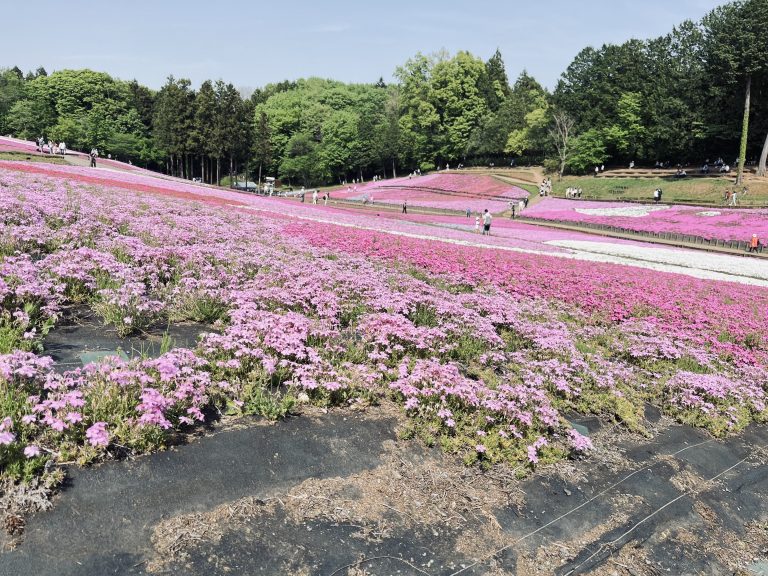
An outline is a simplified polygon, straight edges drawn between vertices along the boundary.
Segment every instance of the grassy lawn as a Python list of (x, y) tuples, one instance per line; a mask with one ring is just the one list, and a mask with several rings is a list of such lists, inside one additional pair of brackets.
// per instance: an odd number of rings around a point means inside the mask
[(39, 155), (30, 153), (7, 151), (0, 151), (0, 160), (25, 161), (50, 163), (55, 164), (68, 164), (64, 158), (60, 156), (48, 155)]
[[(553, 180), (553, 196), (564, 197), (567, 187), (580, 187), (583, 191), (583, 198), (588, 199), (613, 200), (637, 200), (652, 201), (654, 190), (659, 186), (663, 191), (663, 200), (667, 202), (722, 205), (725, 189), (734, 190), (733, 178), (702, 178), (698, 179), (652, 178), (596, 178), (590, 177), (566, 177), (560, 182)], [(750, 191), (746, 198), (739, 198), (740, 205), (768, 205), (768, 183), (765, 179), (747, 178), (746, 184)]]

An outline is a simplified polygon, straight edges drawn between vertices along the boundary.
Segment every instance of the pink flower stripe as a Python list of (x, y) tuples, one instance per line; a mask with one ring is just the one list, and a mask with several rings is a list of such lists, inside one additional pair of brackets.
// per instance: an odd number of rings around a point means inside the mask
[[(548, 220), (561, 220), (577, 223), (583, 222), (608, 225), (643, 232), (661, 233), (665, 232), (698, 236), (708, 239), (717, 239), (727, 241), (748, 241), (752, 234), (757, 234), (762, 239), (768, 239), (768, 210), (758, 209), (733, 209), (714, 207), (670, 206), (666, 207), (649, 205), (650, 210), (644, 215), (634, 217), (621, 215), (621, 210), (636, 208), (642, 212), (642, 207), (635, 204), (602, 202), (577, 201), (552, 198), (546, 198), (527, 209), (524, 216)], [(584, 211), (600, 211), (596, 213), (579, 212)], [(615, 215), (610, 214), (611, 209), (616, 211)]]
[(509, 201), (518, 200), (528, 196), (528, 192), (518, 187), (506, 184), (490, 176), (465, 175), (461, 174), (430, 174), (423, 176), (407, 177), (342, 187), (330, 191), (333, 197), (360, 201), (373, 199), (377, 203), (401, 205), (405, 200), (413, 206), (464, 211), (469, 208), (474, 212), (481, 212), (486, 208), (493, 212), (507, 211)]

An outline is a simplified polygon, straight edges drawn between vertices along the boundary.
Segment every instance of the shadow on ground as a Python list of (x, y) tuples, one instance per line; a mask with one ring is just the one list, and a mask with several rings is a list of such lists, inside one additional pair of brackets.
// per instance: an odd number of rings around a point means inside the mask
[[(125, 358), (148, 357), (156, 357), (160, 355), (164, 346), (173, 348), (180, 347), (194, 349), (201, 333), (212, 330), (209, 325), (194, 323), (173, 323), (169, 325), (155, 325), (140, 335), (120, 338), (114, 330), (104, 325), (101, 319), (87, 307), (79, 306), (68, 309), (54, 328), (43, 340), (44, 354), (54, 359), (54, 368), (60, 372), (76, 369), (90, 362), (97, 362), (106, 355), (119, 355)], [(163, 342), (164, 336), (167, 341)]]

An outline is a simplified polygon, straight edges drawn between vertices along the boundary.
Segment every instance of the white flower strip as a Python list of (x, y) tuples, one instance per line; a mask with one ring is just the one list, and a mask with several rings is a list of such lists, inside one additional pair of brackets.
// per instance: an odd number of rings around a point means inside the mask
[(671, 207), (663, 205), (659, 206), (651, 205), (641, 205), (637, 206), (631, 206), (607, 208), (577, 208), (574, 210), (578, 213), (587, 215), (602, 216), (632, 217), (636, 218), (648, 216), (652, 212), (660, 211), (669, 209)]
[(738, 282), (765, 286), (768, 281), (768, 262), (761, 259), (719, 254), (702, 251), (696, 251), (647, 246), (643, 246), (572, 240), (554, 240), (546, 243), (551, 245), (624, 259), (631, 259), (640, 262), (653, 263), (667, 268), (651, 267), (658, 270), (673, 267), (683, 269), (673, 271), (701, 278), (724, 279)]

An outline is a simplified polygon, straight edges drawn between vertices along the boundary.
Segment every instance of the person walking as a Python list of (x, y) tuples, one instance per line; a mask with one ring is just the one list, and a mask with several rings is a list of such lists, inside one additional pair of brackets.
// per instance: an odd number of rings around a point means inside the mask
[(318, 195), (317, 190), (313, 190), (312, 197), (312, 201), (313, 205), (317, 205)]
[(748, 252), (750, 253), (755, 252), (755, 253), (759, 251), (760, 245), (759, 239), (757, 234), (753, 234), (752, 237), (749, 242), (749, 247)]
[(404, 200), (402, 206), (402, 214), (407, 214), (407, 200)]
[(327, 206), (328, 202), (328, 198), (329, 198), (327, 191), (323, 196), (324, 206)]
[(471, 208), (468, 207), (466, 210), (466, 217), (469, 218), (471, 217)]
[(490, 232), (491, 224), (492, 217), (488, 209), (485, 208), (483, 216), (483, 235), (486, 235), (490, 236)]
[(96, 161), (99, 155), (98, 151), (94, 146), (90, 152), (89, 157), (90, 155), (90, 167), (96, 167)]
[(474, 231), (475, 233), (479, 233), (480, 231), (480, 216), (478, 213), (475, 218), (475, 227)]
[(732, 191), (730, 201), (731, 199), (730, 205), (732, 206), (736, 206), (738, 201), (737, 195), (737, 191), (735, 190)]
[(511, 219), (515, 220), (516, 210), (516, 206), (514, 203), (510, 203), (511, 211)]

